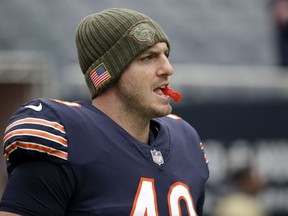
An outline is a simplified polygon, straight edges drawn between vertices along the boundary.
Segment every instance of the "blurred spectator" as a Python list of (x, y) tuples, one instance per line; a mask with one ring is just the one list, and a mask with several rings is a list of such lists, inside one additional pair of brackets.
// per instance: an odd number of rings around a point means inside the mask
[(277, 47), (279, 56), (279, 65), (287, 67), (288, 65), (288, 0), (273, 0), (272, 5), (272, 14), (273, 20), (275, 24), (276, 30)]
[[(6, 185), (7, 180), (6, 169), (5, 164), (1, 162), (3, 161), (1, 159), (0, 162), (0, 199), (1, 199), (4, 189)], [(2, 150), (1, 147), (0, 149)]]
[(263, 189), (264, 185), (263, 181), (260, 177), (252, 168), (247, 166), (242, 168), (238, 170), (233, 171), (230, 175), (226, 183), (222, 185), (219, 189), (219, 199), (216, 206), (215, 216), (267, 216), (265, 211), (260, 204), (257, 199), (257, 194)]

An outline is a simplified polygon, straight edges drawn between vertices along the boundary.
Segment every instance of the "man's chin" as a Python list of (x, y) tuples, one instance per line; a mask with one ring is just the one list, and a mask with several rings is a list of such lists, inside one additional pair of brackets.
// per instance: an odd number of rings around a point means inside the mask
[(165, 106), (165, 109), (164, 107), (158, 110), (159, 111), (155, 113), (155, 117), (163, 117), (168, 115), (172, 113), (172, 108), (170, 104), (169, 104)]

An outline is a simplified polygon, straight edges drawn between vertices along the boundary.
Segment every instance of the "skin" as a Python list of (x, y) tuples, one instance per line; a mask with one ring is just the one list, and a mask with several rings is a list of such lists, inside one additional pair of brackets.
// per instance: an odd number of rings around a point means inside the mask
[(1, 216), (20, 216), (20, 215), (8, 212), (2, 212), (1, 210), (0, 215)]
[(169, 83), (168, 79), (173, 73), (173, 68), (168, 59), (168, 49), (166, 43), (162, 42), (156, 44), (132, 61), (128, 68), (123, 73), (117, 83), (92, 100), (93, 106), (95, 106), (107, 115), (135, 138), (144, 143), (148, 142), (150, 119), (157, 117), (161, 117), (171, 113), (172, 109), (171, 105), (169, 103), (169, 97), (163, 94), (160, 88), (166, 87)]
[(282, 25), (287, 25), (288, 21), (288, 1), (284, 0), (277, 0), (273, 7), (272, 12), (272, 14), (277, 24), (281, 26)]
[[(169, 97), (164, 95), (160, 88), (167, 86), (169, 84), (168, 79), (173, 73), (173, 68), (168, 59), (168, 55), (169, 51), (167, 47), (166, 43), (157, 43), (149, 49), (136, 58), (132, 62), (123, 73), (117, 83), (92, 100), (92, 104), (103, 112), (134, 137), (145, 144), (147, 144), (149, 135), (150, 121), (152, 118), (165, 116), (171, 113), (172, 109), (171, 105), (169, 103)], [(20, 216), (17, 214), (6, 212), (0, 212), (0, 216)]]

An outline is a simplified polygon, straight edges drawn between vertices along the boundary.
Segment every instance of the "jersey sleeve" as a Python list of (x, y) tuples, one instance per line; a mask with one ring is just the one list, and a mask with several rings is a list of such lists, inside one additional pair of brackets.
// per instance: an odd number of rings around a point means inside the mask
[(73, 193), (75, 185), (75, 181), (67, 163), (62, 165), (41, 160), (36, 161), (31, 161), (22, 163), (13, 169), (6, 187), (0, 202), (0, 211), (11, 212), (21, 215), (38, 216), (40, 215), (45, 216), (52, 216), (56, 215), (58, 216), (65, 215), (66, 210)]
[(7, 169), (9, 174), (13, 169), (13, 168), (24, 161), (38, 159), (48, 160), (49, 161), (59, 163), (66, 163), (68, 156), (68, 147), (65, 129), (55, 109), (44, 100), (38, 99), (21, 106), (19, 108), (11, 118), (5, 131), (3, 140), (4, 144), (4, 156), (7, 162)]

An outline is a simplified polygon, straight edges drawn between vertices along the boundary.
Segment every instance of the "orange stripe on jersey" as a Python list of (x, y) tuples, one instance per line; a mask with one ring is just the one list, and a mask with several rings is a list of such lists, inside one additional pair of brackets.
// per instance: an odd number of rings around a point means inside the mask
[(204, 146), (202, 142), (201, 141), (200, 146), (201, 150), (204, 150)]
[(71, 107), (76, 107), (80, 108), (81, 106), (81, 104), (74, 102), (70, 102), (57, 99), (50, 99), (52, 100), (59, 103), (64, 104)]
[(173, 119), (178, 120), (182, 118), (174, 114), (168, 114), (167, 117), (169, 117)]
[(14, 136), (22, 136), (20, 135), (33, 136), (43, 138), (47, 140), (50, 140), (58, 143), (64, 146), (67, 146), (67, 140), (64, 138), (63, 137), (52, 134), (45, 131), (30, 129), (18, 129), (10, 132), (4, 136), (3, 141), (4, 143), (9, 139)]
[(50, 155), (67, 160), (68, 156), (67, 152), (66, 152), (52, 148), (47, 147), (40, 144), (28, 142), (14, 142), (5, 149), (7, 153), (3, 154), (7, 161), (9, 159), (9, 155), (18, 148), (40, 152), (49, 154)]
[(208, 164), (209, 162), (209, 160), (205, 152), (204, 154), (204, 158), (206, 163)]
[(50, 127), (55, 129), (63, 133), (65, 133), (65, 131), (63, 125), (59, 124), (59, 123), (42, 119), (38, 118), (25, 118), (16, 121), (12, 123), (6, 128), (5, 132), (9, 130), (11, 128), (18, 125), (25, 124), (35, 124)]

